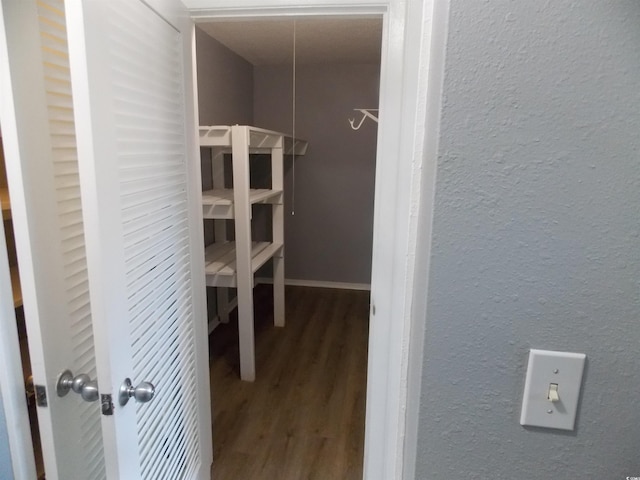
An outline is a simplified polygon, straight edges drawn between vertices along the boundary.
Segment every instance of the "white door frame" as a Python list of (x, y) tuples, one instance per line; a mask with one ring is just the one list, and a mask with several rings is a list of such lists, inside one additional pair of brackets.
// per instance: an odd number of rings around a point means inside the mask
[(334, 0), (183, 0), (196, 22), (223, 18), (281, 16), (382, 15), (384, 20), (382, 50), (380, 96), (374, 220), (374, 228), (364, 473), (366, 479), (389, 479), (412, 478), (415, 463), (422, 354), (422, 337), (426, 320), (426, 293), (437, 145), (437, 129), (439, 117), (445, 39), (448, 10), (448, 0), (347, 0), (339, 3)]

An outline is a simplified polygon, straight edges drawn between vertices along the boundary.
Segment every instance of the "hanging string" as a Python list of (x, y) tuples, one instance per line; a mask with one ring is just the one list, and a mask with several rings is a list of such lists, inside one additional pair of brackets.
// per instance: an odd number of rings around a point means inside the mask
[(292, 89), (292, 132), (293, 140), (292, 163), (292, 200), (291, 215), (295, 216), (295, 185), (296, 181), (295, 172), (295, 166), (296, 160), (295, 156), (296, 146), (296, 19), (293, 22), (293, 48)]

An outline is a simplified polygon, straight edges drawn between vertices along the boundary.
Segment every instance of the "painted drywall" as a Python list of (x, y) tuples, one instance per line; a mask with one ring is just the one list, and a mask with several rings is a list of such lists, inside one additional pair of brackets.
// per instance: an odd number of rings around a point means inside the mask
[(251, 124), (253, 120), (253, 66), (223, 45), (196, 27), (197, 76), (199, 115), (201, 125), (218, 125)]
[(2, 399), (2, 393), (0, 390), (0, 479), (9, 479), (13, 478), (13, 473), (11, 455), (7, 430), (7, 426)]
[[(451, 0), (437, 177), (416, 472), (416, 478), (433, 480), (470, 479), (620, 479), (640, 475), (640, 371), (638, 357), (640, 328), (640, 4), (636, 1), (473, 2)], [(582, 352), (588, 356), (576, 431), (568, 432), (521, 427), (518, 423), (529, 348)]]
[[(377, 124), (369, 120), (357, 132), (351, 129), (347, 119), (357, 117), (352, 108), (377, 108), (379, 88), (379, 65), (365, 64), (336, 64), (298, 66), (296, 70), (296, 135), (309, 141), (309, 149), (305, 156), (297, 159), (294, 170), (291, 160), (287, 160), (285, 175), (285, 214), (286, 277), (291, 279), (368, 284), (370, 280), (373, 225), (373, 209)], [(254, 121), (257, 126), (284, 132), (292, 132), (292, 70), (286, 67), (261, 66), (254, 69)]]

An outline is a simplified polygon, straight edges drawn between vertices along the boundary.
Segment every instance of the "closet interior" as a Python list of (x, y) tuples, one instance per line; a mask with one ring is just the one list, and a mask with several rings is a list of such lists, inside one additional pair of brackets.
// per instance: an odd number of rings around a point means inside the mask
[(324, 18), (320, 19), (225, 21), (198, 24), (196, 33), (201, 155), (206, 256), (205, 263), (209, 303), (209, 333), (228, 321), (230, 311), (238, 309), (240, 372), (242, 380), (255, 380), (253, 299), (252, 288), (263, 280), (273, 284), (274, 325), (284, 326), (284, 282), (299, 285), (355, 289), (368, 289), (371, 254), (381, 28), (381, 18)]
[[(211, 360), (212, 405), (214, 416), (214, 472), (220, 478), (304, 475), (309, 453), (317, 450), (317, 464), (327, 464), (326, 478), (361, 477), (364, 425), (368, 307), (373, 230), (373, 210), (382, 18), (320, 18), (217, 21), (197, 24), (196, 37), (203, 203)], [(296, 453), (274, 447), (290, 436), (296, 439)], [(317, 446), (330, 441), (330, 449)]]

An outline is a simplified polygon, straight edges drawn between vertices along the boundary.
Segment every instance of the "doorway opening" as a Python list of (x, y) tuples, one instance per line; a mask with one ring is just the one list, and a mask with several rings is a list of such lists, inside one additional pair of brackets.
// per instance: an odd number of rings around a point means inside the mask
[[(196, 36), (200, 125), (247, 125), (292, 134), (310, 144), (304, 156), (284, 158), (284, 228), (286, 276), (286, 327), (274, 329), (269, 263), (256, 273), (255, 304), (256, 380), (252, 384), (239, 380), (238, 335), (236, 323), (216, 325), (210, 336), (214, 464), (216, 479), (307, 476), (313, 471), (320, 478), (362, 478), (370, 285), (377, 136), (377, 125), (371, 116), (361, 118), (360, 110), (375, 111), (378, 107), (382, 16), (215, 21), (198, 24)], [(255, 156), (251, 180), (253, 188), (268, 188), (270, 173), (268, 162)], [(271, 214), (259, 205), (253, 208), (252, 227), (254, 238), (270, 231)], [(214, 176), (210, 151), (202, 149), (203, 190), (213, 188)], [(216, 322), (219, 293), (212, 287), (208, 292), (210, 322)], [(205, 220), (205, 244), (215, 242), (212, 222)], [(228, 157), (226, 171), (231, 171)]]

